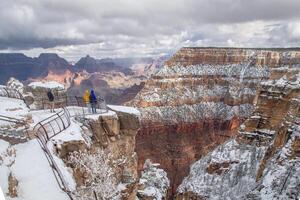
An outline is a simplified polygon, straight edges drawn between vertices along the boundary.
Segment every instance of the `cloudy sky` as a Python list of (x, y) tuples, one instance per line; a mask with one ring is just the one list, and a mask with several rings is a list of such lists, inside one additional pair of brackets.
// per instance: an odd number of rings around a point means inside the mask
[(300, 46), (300, 0), (0, 0), (0, 52), (22, 52), (30, 56), (36, 56), (42, 52), (55, 52), (71, 61), (75, 61), (79, 58), (88, 54), (99, 58), (106, 57), (145, 56), (156, 56), (171, 53), (183, 46), (221, 46), (256, 47), (291, 47)]

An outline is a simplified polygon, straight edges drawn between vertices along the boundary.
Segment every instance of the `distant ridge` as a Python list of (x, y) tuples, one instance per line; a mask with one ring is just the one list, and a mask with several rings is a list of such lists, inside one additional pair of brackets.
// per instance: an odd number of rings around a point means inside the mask
[(230, 49), (234, 49), (249, 50), (262, 50), (279, 51), (300, 51), (300, 47), (283, 47), (285, 48), (277, 47), (265, 47), (259, 48), (261, 47), (256, 48), (252, 47), (217, 47), (209, 46), (207, 47), (183, 47), (180, 49), (228, 49), (226, 50)]

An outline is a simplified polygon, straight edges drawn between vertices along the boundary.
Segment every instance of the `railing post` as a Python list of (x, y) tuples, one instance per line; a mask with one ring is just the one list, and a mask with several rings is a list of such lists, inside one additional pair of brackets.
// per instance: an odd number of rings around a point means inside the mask
[(99, 200), (98, 199), (97, 195), (95, 191), (93, 191), (93, 192), (95, 199), (95, 200)]
[(44, 131), (46, 135), (47, 139), (48, 141), (49, 139), (49, 137), (47, 132), (44, 126), (39, 122), (40, 125)]
[(6, 88), (3, 88), (7, 94), (7, 97), (10, 97), (9, 93)]
[(63, 125), (63, 129), (67, 129), (66, 128), (65, 124), (61, 117), (58, 113), (56, 113), (59, 118), (61, 121)]

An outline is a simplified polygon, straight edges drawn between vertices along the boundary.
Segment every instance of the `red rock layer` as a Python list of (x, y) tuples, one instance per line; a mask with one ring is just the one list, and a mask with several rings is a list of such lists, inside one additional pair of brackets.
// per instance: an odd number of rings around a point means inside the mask
[[(255, 61), (256, 65), (266, 65), (272, 67), (274, 67), (285, 64), (294, 64), (300, 61), (300, 54), (299, 49), (253, 49), (231, 48), (200, 48), (194, 47), (196, 48), (186, 47), (188, 48), (183, 48), (178, 51), (173, 57), (166, 62), (166, 65), (171, 66), (178, 64), (186, 66), (188, 65), (205, 64), (217, 65), (230, 64), (236, 64), (244, 62), (255, 52), (256, 56)], [(290, 58), (283, 58), (283, 53), (290, 50), (297, 50), (296, 54)]]
[(217, 146), (221, 144), (236, 133), (237, 128), (240, 122), (238, 118), (234, 118), (230, 121), (214, 120), (210, 120), (200, 121), (196, 123), (180, 123), (172, 125), (172, 124), (158, 122), (154, 123), (144, 122), (136, 137), (136, 152), (138, 152), (138, 168), (139, 172), (143, 169), (143, 165), (146, 159), (150, 159), (154, 162), (160, 163), (163, 169), (168, 172), (168, 177), (172, 184), (169, 193), (169, 197), (172, 197), (175, 193), (178, 186), (182, 181), (184, 177), (188, 175), (189, 171), (189, 166), (204, 155)]

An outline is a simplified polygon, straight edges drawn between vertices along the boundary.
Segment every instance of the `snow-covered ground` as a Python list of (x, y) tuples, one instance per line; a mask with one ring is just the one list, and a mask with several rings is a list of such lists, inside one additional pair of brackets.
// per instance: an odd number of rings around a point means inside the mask
[[(9, 193), (8, 192), (8, 181), (7, 179), (10, 172), (18, 181), (18, 197), (14, 198), (10, 198), (7, 196), (7, 200), (13, 199), (16, 200), (60, 200), (69, 200), (68, 196), (60, 189), (56, 181), (51, 168), (43, 152), (36, 139), (35, 139), (28, 142), (21, 144), (15, 145), (10, 147), (7, 143), (3, 145), (7, 148), (1, 148), (1, 157), (4, 158), (4, 162), (0, 166), (0, 184), (3, 189), (5, 194)], [(9, 151), (16, 152), (10, 156)], [(1, 141), (0, 145), (2, 146), (5, 142)]]
[(124, 106), (108, 105), (109, 108), (115, 111), (123, 112), (136, 115), (139, 116), (140, 116), (140, 113), (136, 108)]
[(29, 110), (23, 100), (16, 99), (4, 97), (0, 97), (0, 115), (9, 116), (7, 117), (12, 117), (16, 118), (21, 119), (27, 114), (28, 114)]

